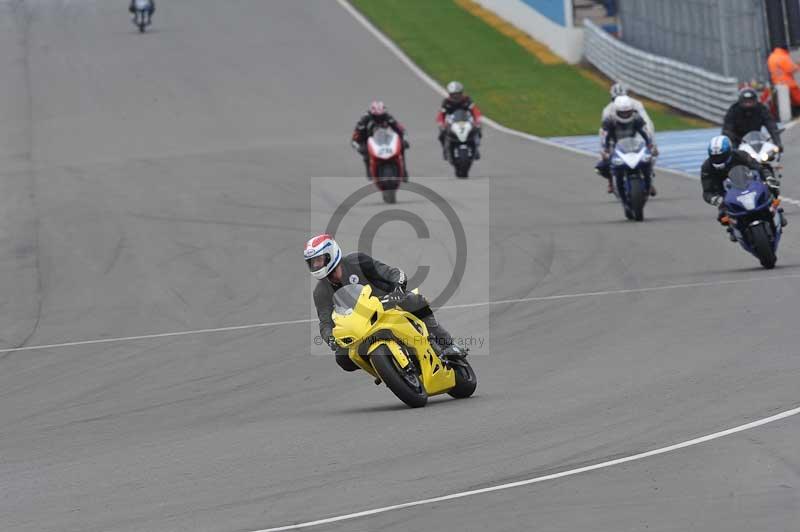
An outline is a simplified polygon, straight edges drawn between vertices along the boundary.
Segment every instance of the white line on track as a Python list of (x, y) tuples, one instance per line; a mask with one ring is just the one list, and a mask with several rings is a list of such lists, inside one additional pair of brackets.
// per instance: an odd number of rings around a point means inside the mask
[[(593, 297), (646, 293), (678, 289), (722, 286), (749, 283), (796, 279), (800, 278), (800, 274), (789, 274), (789, 275), (713, 281), (667, 285), (647, 287), (550, 295), (449, 305), (435, 309), (441, 311), (508, 304), (542, 302)], [(205, 334), (228, 332), (300, 324), (307, 324), (317, 322), (316, 318), (301, 319), (258, 323), (212, 328), (160, 333), (121, 337), (105, 338), (9, 348), (0, 349), (0, 354), (21, 351), (42, 350), (101, 344), (115, 343)]]
[(774, 415), (735, 427), (683, 442), (649, 451), (570, 470), (514, 482), (508, 483), (426, 499), (414, 501), (317, 520), (278, 527), (259, 530), (253, 532), (274, 532), (303, 529), (326, 524), (336, 523), (408, 508), (459, 499), (471, 496), (520, 487), (606, 468), (663, 454), (689, 447), (751, 429), (796, 415), (800, 412), (800, 406)]
[[(440, 95), (447, 96), (446, 90), (420, 68), (390, 39), (385, 35), (357, 10), (345, 0), (337, 0), (340, 6), (349, 12), (351, 16), (355, 19), (388, 49), (420, 79)], [(547, 139), (509, 128), (484, 115), (483, 121), (495, 130), (524, 139), (575, 153), (583, 155), (595, 157), (598, 153), (557, 143)], [(675, 169), (657, 168), (658, 172), (668, 172), (686, 178), (697, 181), (700, 177)], [(781, 197), (782, 201), (795, 206), (800, 206), (800, 201), (791, 198)], [(795, 120), (786, 125), (786, 129), (790, 129), (799, 123)]]

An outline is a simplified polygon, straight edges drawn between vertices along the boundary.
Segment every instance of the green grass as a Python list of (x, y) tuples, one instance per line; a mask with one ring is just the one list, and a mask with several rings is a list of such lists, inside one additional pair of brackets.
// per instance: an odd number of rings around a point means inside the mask
[[(511, 39), (503, 35), (480, 19), (466, 12), (451, 0), (351, 0), (352, 4), (397, 44), (422, 69), (443, 85), (453, 79), (459, 80), (485, 113), (506, 126), (541, 136), (592, 134), (598, 131), (601, 110), (609, 101), (607, 88), (581, 74), (578, 68), (566, 64), (546, 65)], [(677, 114), (663, 107), (659, 109), (647, 106), (658, 131), (702, 127), (702, 121)]]

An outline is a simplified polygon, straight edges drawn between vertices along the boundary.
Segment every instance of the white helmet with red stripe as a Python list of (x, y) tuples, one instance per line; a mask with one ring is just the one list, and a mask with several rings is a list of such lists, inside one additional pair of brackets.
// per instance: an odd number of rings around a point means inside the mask
[(317, 279), (324, 279), (337, 267), (341, 260), (342, 253), (340, 247), (332, 237), (328, 234), (322, 234), (308, 240), (305, 247), (304, 256), (306, 262), (312, 275)]
[(374, 101), (370, 104), (368, 113), (374, 117), (384, 117), (386, 113), (386, 109), (385, 104), (381, 101)]

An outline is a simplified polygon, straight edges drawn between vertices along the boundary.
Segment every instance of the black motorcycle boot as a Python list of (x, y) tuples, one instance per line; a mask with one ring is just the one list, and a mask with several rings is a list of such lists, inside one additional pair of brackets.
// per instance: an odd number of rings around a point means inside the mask
[(456, 346), (451, 335), (445, 328), (441, 326), (432, 314), (423, 319), (428, 331), (428, 338), (433, 348), (437, 351), (437, 355), (445, 361), (461, 359), (466, 356), (466, 351)]

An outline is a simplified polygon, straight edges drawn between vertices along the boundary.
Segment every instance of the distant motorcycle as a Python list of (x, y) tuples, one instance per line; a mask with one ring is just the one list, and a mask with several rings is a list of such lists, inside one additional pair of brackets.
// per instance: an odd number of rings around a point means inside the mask
[(783, 167), (779, 165), (780, 157), (780, 151), (776, 144), (772, 142), (770, 136), (761, 131), (751, 131), (745, 135), (739, 145), (739, 149), (744, 151), (761, 164), (761, 174), (766, 181), (767, 185), (775, 191), (779, 189), (780, 180), (782, 176), (779, 172)]
[(769, 189), (761, 180), (757, 173), (742, 165), (733, 168), (725, 182), (726, 193), (723, 204), (727, 214), (721, 221), (726, 222), (735, 238), (746, 251), (758, 258), (762, 266), (767, 269), (773, 269), (777, 260), (777, 251), (782, 233), (782, 222), (783, 213), (778, 199), (774, 199)]
[(152, 4), (150, 0), (134, 0), (134, 11), (133, 24), (139, 29), (140, 33), (144, 33), (147, 27), (151, 25)]
[(475, 150), (475, 136), (477, 132), (472, 114), (466, 110), (460, 109), (446, 117), (447, 131), (445, 148), (448, 155), (448, 159), (454, 168), (456, 177), (461, 178), (467, 178), (472, 164), (474, 160)]
[(644, 217), (643, 210), (650, 193), (651, 177), (644, 174), (644, 166), (652, 162), (652, 156), (643, 139), (637, 136), (622, 139), (617, 143), (611, 156), (611, 167), (613, 178), (614, 193), (621, 201), (626, 218), (630, 220), (642, 221)]
[(396, 193), (405, 173), (405, 166), (403, 150), (403, 143), (400, 137), (393, 129), (386, 127), (380, 127), (375, 129), (373, 133), (367, 140), (367, 147), (369, 159), (369, 172), (376, 186), (382, 191), (383, 199), (386, 203), (392, 204), (396, 202)]

